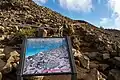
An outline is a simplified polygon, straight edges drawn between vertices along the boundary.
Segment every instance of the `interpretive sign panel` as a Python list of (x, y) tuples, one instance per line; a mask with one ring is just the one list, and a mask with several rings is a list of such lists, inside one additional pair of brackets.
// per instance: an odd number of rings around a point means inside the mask
[(21, 57), (21, 63), (20, 61), (21, 65), (20, 64), (21, 68), (20, 73), (22, 76), (42, 76), (47, 75), (64, 74), (70, 74), (75, 73), (74, 66), (75, 65), (73, 59), (73, 55), (71, 55), (70, 42), (68, 37), (62, 37), (60, 38), (29, 38), (25, 39), (23, 47), (24, 47), (23, 50), (23, 55)]

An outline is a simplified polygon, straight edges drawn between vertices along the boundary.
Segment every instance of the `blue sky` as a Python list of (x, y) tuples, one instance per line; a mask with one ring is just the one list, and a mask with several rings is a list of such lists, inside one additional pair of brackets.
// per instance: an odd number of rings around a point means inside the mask
[(49, 8), (62, 14), (63, 15), (76, 20), (84, 20), (89, 22), (99, 27), (102, 26), (105, 28), (109, 28), (118, 29), (120, 30), (120, 5), (119, 7), (120, 3), (120, 0), (32, 0), (35, 2), (39, 5), (45, 6)]

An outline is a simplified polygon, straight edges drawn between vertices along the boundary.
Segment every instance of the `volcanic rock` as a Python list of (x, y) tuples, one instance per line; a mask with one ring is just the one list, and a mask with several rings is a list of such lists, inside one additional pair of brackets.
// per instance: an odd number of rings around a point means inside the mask
[(74, 57), (81, 57), (82, 55), (80, 51), (75, 49), (72, 50), (72, 51), (74, 55)]
[(3, 67), (2, 72), (4, 74), (11, 72), (13, 68), (12, 65), (13, 64), (8, 63)]
[(0, 71), (0, 80), (2, 80), (2, 73)]
[(113, 69), (109, 71), (108, 80), (120, 80), (120, 71), (117, 69)]
[(89, 64), (90, 68), (91, 69), (95, 68), (98, 69), (100, 63), (97, 61), (90, 61), (90, 66)]
[(0, 54), (0, 58), (1, 58), (5, 57), (5, 54)]
[(98, 52), (92, 52), (90, 53), (85, 54), (92, 60), (93, 58), (93, 60), (96, 59), (97, 55), (101, 54)]
[(5, 57), (5, 55), (0, 49), (0, 58), (1, 58)]
[(47, 37), (47, 30), (43, 29), (38, 29), (37, 32), (37, 37)]
[(95, 69), (91, 69), (91, 70), (86, 76), (84, 79), (85, 80), (106, 80), (106, 79), (102, 77), (102, 76), (98, 70), (94, 68)]
[(89, 69), (90, 62), (88, 57), (86, 56), (81, 56), (79, 59), (81, 64), (84, 68)]
[(99, 64), (99, 69), (100, 71), (104, 71), (110, 66), (107, 64)]
[(6, 58), (7, 60), (10, 56), (10, 52), (15, 51), (11, 48), (13, 47), (6, 46), (4, 49), (3, 54), (4, 52)]
[(114, 49), (113, 51), (111, 51), (110, 55), (114, 57), (119, 55), (117, 53)]
[(116, 65), (118, 67), (120, 67), (120, 57), (115, 57), (110, 60), (114, 65)]
[(12, 51), (11, 53), (10, 51), (10, 56), (15, 57), (19, 57), (21, 55), (16, 51)]
[(0, 59), (0, 72), (2, 70), (6, 63), (4, 61)]
[(104, 55), (103, 53), (103, 60), (108, 59), (110, 58), (110, 54), (105, 53)]

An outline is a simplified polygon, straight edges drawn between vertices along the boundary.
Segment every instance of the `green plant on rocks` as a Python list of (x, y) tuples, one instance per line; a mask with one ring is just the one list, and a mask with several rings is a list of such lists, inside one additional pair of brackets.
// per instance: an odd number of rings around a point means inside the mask
[(17, 36), (21, 36), (28, 37), (35, 36), (35, 34), (36, 30), (34, 29), (21, 29), (19, 30), (21, 31), (17, 32), (16, 33)]

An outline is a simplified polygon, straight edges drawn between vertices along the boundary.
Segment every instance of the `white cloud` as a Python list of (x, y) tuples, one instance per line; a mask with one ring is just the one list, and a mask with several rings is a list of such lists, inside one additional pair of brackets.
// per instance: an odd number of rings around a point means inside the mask
[(58, 0), (61, 7), (69, 10), (70, 11), (84, 12), (89, 12), (93, 9), (92, 0)]
[(40, 5), (43, 4), (44, 4), (49, 0), (32, 0), (35, 2)]
[(119, 29), (117, 28), (113, 25), (113, 20), (110, 18), (101, 18), (99, 25), (107, 29), (109, 28), (112, 29)]
[(101, 18), (100, 23), (100, 25), (104, 25), (109, 23), (110, 21), (110, 19), (108, 18)]
[(108, 4), (111, 9), (113, 12), (111, 17), (114, 21), (114, 24), (116, 29), (120, 29), (120, 0), (108, 0)]

